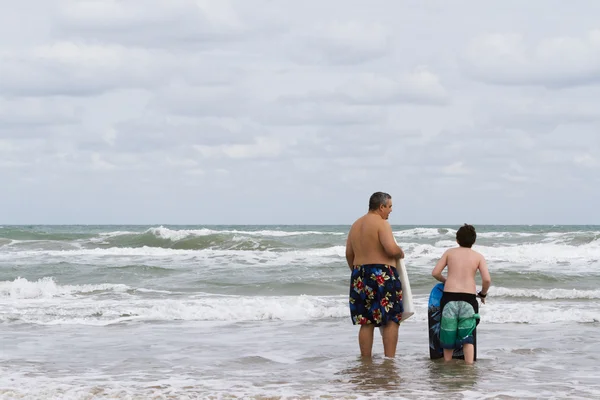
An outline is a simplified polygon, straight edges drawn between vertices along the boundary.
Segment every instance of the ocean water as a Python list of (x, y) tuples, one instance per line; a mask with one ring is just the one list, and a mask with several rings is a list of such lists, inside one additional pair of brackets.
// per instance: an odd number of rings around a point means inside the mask
[(417, 313), (401, 325), (396, 359), (384, 359), (380, 336), (376, 330), (373, 361), (360, 361), (356, 327), (351, 324), (348, 307), (349, 273), (343, 253), (348, 226), (0, 226), (0, 399), (124, 399), (349, 398), (428, 398), (469, 399), (600, 398), (599, 367), (600, 319), (600, 226), (477, 226), (478, 238), (475, 248), (487, 258), (493, 282), (486, 304), (479, 307), (482, 320), (478, 328), (478, 362), (473, 366), (429, 360), (426, 306), (429, 292), (436, 282), (429, 273), (445, 249), (455, 245), (456, 226), (393, 226), (394, 235), (404, 250)]

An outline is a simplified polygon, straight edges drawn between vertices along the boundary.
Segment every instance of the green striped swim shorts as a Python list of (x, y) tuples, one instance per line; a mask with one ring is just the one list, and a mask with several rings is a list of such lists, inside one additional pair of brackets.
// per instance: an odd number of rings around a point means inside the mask
[[(457, 301), (449, 301), (443, 306), (440, 330), (440, 340), (442, 348), (451, 349), (460, 348), (464, 344), (474, 344), (474, 339), (472, 333), (476, 327), (479, 316), (476, 312), (471, 302), (461, 300)], [(475, 295), (473, 295), (473, 301), (476, 301)]]

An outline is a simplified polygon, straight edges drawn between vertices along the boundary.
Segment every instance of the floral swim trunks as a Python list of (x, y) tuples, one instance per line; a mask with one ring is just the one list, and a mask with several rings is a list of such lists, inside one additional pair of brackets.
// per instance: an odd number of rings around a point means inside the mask
[(389, 321), (400, 323), (404, 309), (402, 299), (402, 285), (395, 268), (384, 264), (368, 264), (355, 267), (352, 271), (349, 298), (349, 303), (352, 321), (354, 325), (363, 325), (372, 324), (376, 327), (383, 326)]

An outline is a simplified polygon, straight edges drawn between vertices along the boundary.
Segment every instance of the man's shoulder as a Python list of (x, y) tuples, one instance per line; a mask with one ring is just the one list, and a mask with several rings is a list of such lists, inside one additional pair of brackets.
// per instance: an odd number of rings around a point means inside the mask
[(373, 225), (379, 233), (386, 233), (392, 231), (391, 225), (390, 224), (387, 220), (383, 219), (374, 219), (372, 222)]
[(365, 219), (366, 215), (363, 215), (358, 218), (352, 223), (351, 228), (357, 225), (363, 221)]
[(366, 216), (364, 215), (354, 221), (350, 227), (350, 232), (354, 230), (356, 227), (364, 222)]

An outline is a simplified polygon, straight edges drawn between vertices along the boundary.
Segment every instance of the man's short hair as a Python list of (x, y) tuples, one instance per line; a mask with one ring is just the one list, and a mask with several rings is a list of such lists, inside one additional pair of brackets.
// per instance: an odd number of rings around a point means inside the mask
[(391, 197), (388, 193), (380, 192), (376, 192), (371, 195), (371, 196), (369, 200), (369, 211), (373, 211), (378, 210), (381, 205), (382, 205), (386, 206), (389, 199), (390, 201)]
[(456, 234), (456, 238), (458, 243), (461, 247), (471, 248), (474, 243), (475, 243), (476, 239), (476, 233), (475, 228), (471, 225), (465, 223), (465, 224), (458, 229)]

